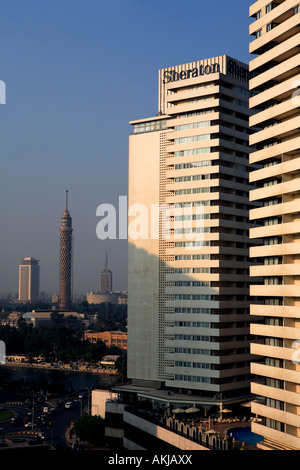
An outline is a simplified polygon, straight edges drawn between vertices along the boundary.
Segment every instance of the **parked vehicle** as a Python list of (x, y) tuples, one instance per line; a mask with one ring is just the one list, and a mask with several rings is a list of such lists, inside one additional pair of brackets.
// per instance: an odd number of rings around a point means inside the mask
[(10, 423), (13, 424), (17, 425), (18, 424), (22, 423), (22, 419), (19, 417), (14, 416), (14, 417), (11, 418)]
[(66, 402), (65, 404), (65, 408), (69, 409), (74, 407), (75, 405), (75, 403), (71, 401), (70, 402)]

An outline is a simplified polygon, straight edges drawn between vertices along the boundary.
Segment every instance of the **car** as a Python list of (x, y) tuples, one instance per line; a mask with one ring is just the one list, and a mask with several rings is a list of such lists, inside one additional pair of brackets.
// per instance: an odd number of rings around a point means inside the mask
[(73, 408), (74, 404), (73, 406), (73, 402), (66, 402), (65, 404), (65, 408), (68, 409)]
[(37, 425), (36, 423), (28, 422), (23, 425), (28, 428), (32, 428), (31, 427), (35, 428)]
[(23, 420), (19, 417), (14, 416), (14, 417), (11, 418), (10, 422), (11, 424), (15, 424), (16, 425), (21, 423), (22, 421)]

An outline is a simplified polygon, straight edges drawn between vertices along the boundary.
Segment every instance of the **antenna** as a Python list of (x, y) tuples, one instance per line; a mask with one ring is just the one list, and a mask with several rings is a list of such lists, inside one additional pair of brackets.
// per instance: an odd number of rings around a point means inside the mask
[(108, 266), (108, 255), (106, 250), (106, 258), (105, 267), (107, 270)]
[(66, 211), (68, 211), (68, 190), (66, 190)]

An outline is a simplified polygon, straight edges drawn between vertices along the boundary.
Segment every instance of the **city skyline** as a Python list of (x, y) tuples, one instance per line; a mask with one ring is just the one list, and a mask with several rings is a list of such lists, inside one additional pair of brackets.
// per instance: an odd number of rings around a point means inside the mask
[[(195, 1), (183, 2), (160, 2), (117, 1), (107, 4), (90, 0), (88, 5), (80, 0), (62, 3), (57, 1), (42, 5), (34, 0), (24, 3), (17, 0), (1, 7), (3, 26), (1, 34), (2, 44), (2, 69), (0, 79), (5, 82), (7, 94), (6, 104), (1, 106), (2, 202), (1, 210), (2, 218), (0, 292), (16, 293), (18, 288), (18, 264), (26, 256), (33, 256), (40, 260), (41, 272), (41, 291), (48, 293), (59, 292), (59, 237), (58, 222), (63, 194), (67, 186), (72, 194), (70, 205), (74, 226), (74, 294), (83, 294), (97, 289), (100, 269), (105, 252), (110, 252), (110, 266), (114, 274), (114, 286), (116, 290), (127, 290), (127, 240), (99, 240), (96, 235), (96, 210), (99, 204), (110, 203), (117, 208), (119, 195), (127, 195), (127, 173), (129, 121), (136, 117), (144, 118), (145, 109), (153, 116), (157, 111), (156, 100), (158, 79), (157, 72), (162, 67), (226, 53), (247, 63), (249, 59), (248, 46), (248, 1), (232, 0), (225, 5), (221, 0), (217, 2), (217, 6)], [(198, 20), (202, 18), (212, 18), (211, 22)], [(168, 34), (153, 33), (160, 30)]]

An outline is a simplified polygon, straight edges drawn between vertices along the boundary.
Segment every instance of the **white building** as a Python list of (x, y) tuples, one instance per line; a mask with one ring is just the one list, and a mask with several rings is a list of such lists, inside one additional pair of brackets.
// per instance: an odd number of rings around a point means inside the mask
[(40, 266), (38, 265), (39, 261), (34, 258), (29, 257), (22, 259), (22, 263), (19, 267), (19, 289), (18, 300), (25, 301), (37, 301), (39, 298), (39, 293), (40, 271)]

